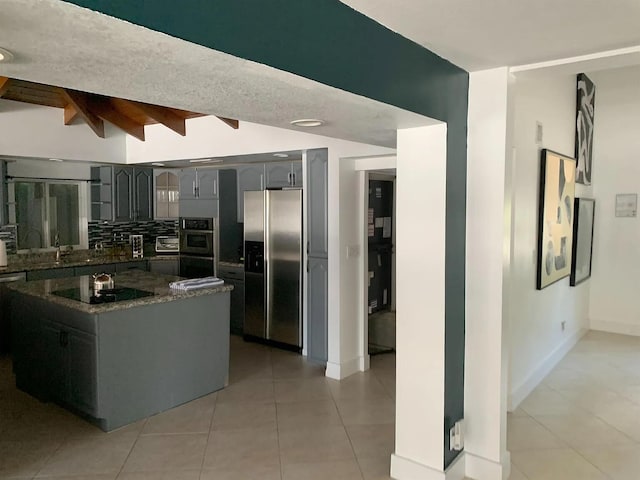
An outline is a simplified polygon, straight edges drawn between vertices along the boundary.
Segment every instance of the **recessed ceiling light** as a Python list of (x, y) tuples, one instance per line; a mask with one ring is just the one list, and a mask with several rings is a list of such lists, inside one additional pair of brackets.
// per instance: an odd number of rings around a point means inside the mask
[(290, 122), (291, 124), (292, 125), (300, 127), (316, 127), (320, 126), (324, 124), (324, 120), (314, 119), (298, 119), (300, 120), (295, 120)]
[(289, 155), (284, 153), (274, 153), (273, 155), (274, 157), (283, 158), (288, 158)]
[(193, 163), (221, 163), (224, 161), (221, 159), (195, 159), (188, 162)]
[(49, 161), (58, 162), (63, 162), (64, 160), (56, 158), (49, 158)]
[(14, 59), (14, 55), (9, 51), (0, 47), (0, 62), (9, 62)]
[(165, 166), (165, 164), (164, 163), (156, 162), (152, 162), (151, 165), (156, 166)]

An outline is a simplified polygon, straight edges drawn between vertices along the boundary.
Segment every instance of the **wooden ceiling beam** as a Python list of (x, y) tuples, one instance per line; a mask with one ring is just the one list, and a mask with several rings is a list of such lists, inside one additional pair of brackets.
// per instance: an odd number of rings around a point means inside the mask
[(11, 79), (6, 77), (1, 77), (0, 75), (0, 99), (6, 93), (11, 85)]
[(73, 123), (76, 118), (78, 118), (78, 112), (74, 106), (70, 103), (64, 107), (64, 123), (65, 125), (69, 125)]
[[(98, 137), (105, 138), (104, 123), (102, 119), (93, 112), (89, 105), (90, 103), (90, 97), (88, 94), (66, 89), (62, 89), (62, 95), (67, 101), (76, 111), (79, 116), (85, 120), (85, 121)], [(65, 125), (66, 121), (66, 107), (65, 110)]]
[(234, 129), (238, 129), (239, 127), (239, 121), (234, 119), (225, 118), (225, 117), (216, 116), (216, 117), (229, 126)]
[(101, 118), (113, 124), (122, 130), (142, 141), (145, 140), (144, 126), (134, 121), (129, 117), (114, 108), (110, 103), (109, 99), (105, 98), (94, 97), (91, 102), (91, 109)]
[(127, 101), (135, 108), (139, 109), (147, 116), (177, 133), (182, 136), (186, 136), (186, 124), (185, 119), (181, 117), (169, 109), (164, 107), (139, 102), (131, 101)]

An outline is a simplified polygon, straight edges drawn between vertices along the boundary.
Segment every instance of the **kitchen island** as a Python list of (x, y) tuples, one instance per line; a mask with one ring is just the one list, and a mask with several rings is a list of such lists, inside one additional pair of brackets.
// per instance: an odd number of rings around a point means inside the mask
[(184, 403), (222, 388), (227, 384), (229, 357), (229, 293), (233, 287), (225, 285), (186, 292), (171, 291), (168, 284), (179, 278), (133, 270), (115, 276), (115, 289), (122, 293), (122, 299), (97, 304), (89, 276), (12, 283), (8, 285), (13, 337), (13, 362), (17, 387), (44, 401), (53, 401), (81, 415), (104, 430), (108, 431)]

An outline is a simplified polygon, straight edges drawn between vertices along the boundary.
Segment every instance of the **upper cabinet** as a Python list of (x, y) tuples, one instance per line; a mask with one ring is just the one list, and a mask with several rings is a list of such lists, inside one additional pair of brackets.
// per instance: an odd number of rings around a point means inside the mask
[(174, 171), (158, 170), (154, 170), (155, 194), (155, 219), (176, 219), (179, 215), (179, 177)]
[(91, 189), (91, 198), (92, 220), (113, 220), (119, 222), (149, 220), (153, 218), (153, 172), (152, 168), (121, 166), (115, 167), (107, 166), (91, 167), (92, 184)]
[(237, 219), (238, 223), (244, 223), (244, 191), (257, 191), (264, 190), (265, 186), (265, 165), (261, 163), (262, 164), (251, 164), (237, 167), (237, 193), (238, 197), (237, 204)]
[(302, 165), (301, 161), (275, 162), (265, 164), (266, 174), (266, 188), (302, 187)]
[(91, 167), (90, 171), (91, 181), (90, 191), (91, 197), (91, 219), (95, 221), (99, 220), (108, 221), (113, 220), (113, 167), (109, 166), (99, 166), (97, 167)]
[(114, 193), (114, 220), (118, 222), (131, 221), (140, 221), (151, 220), (153, 217), (153, 169), (146, 167), (127, 167), (114, 167), (113, 177)]
[(218, 198), (219, 194), (218, 173), (218, 169), (204, 169), (188, 168), (180, 171), (179, 184), (179, 193), (180, 197), (179, 206), (179, 216), (184, 217), (207, 217), (218, 218)]
[(203, 169), (201, 170), (194, 168), (180, 170), (179, 185), (180, 199), (186, 200), (191, 199), (218, 199), (218, 171), (215, 169)]

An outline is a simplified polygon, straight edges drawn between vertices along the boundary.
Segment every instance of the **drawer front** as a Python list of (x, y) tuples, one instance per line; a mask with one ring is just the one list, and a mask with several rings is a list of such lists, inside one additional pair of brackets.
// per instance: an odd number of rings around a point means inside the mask
[(219, 265), (218, 272), (218, 277), (222, 279), (226, 279), (243, 282), (244, 280), (244, 270), (239, 268), (220, 267)]

